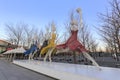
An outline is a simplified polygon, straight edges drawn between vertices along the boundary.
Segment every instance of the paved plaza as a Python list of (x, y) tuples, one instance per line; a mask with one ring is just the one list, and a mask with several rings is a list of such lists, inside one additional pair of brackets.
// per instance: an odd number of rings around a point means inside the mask
[(56, 80), (47, 76), (43, 75), (37, 73), (24, 68), (18, 66), (4, 60), (1, 60), (0, 58), (0, 80)]

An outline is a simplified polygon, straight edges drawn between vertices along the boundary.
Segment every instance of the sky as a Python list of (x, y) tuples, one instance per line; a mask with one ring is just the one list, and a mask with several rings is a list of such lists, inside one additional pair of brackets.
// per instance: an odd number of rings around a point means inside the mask
[[(107, 7), (109, 6), (108, 3), (108, 2), (112, 0), (0, 0), (0, 39), (6, 39), (7, 37), (5, 29), (5, 24), (8, 23), (13, 23), (15, 24), (19, 22), (23, 22), (31, 25), (35, 25), (35, 27), (41, 29), (45, 27), (45, 25), (46, 25), (52, 21), (54, 21), (56, 23), (59, 30), (64, 29), (63, 27), (64, 23), (65, 23), (69, 20), (69, 16), (71, 11), (74, 10), (79, 7), (82, 9), (83, 18), (85, 22), (90, 28), (93, 32), (94, 33), (95, 31), (95, 29), (91, 26), (98, 26), (99, 24), (99, 20), (98, 15), (99, 13), (103, 13), (105, 12)], [(97, 34), (98, 33), (93, 34), (95, 35), (96, 38), (99, 38)]]

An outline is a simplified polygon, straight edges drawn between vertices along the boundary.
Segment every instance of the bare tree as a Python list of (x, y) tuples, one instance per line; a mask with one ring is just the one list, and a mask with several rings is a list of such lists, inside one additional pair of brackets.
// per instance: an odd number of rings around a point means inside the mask
[(35, 35), (37, 38), (37, 32), (34, 26), (30, 27), (29, 25), (26, 25), (26, 27), (24, 27), (24, 31), (25, 35), (24, 37), (26, 41), (24, 42), (28, 44), (26, 44), (29, 48), (30, 46), (34, 40)]
[(84, 23), (83, 27), (80, 29), (79, 34), (79, 39), (85, 47), (85, 48), (91, 52), (96, 52), (96, 50), (98, 46), (98, 44), (95, 39), (94, 39), (92, 34), (91, 33), (90, 29), (88, 29), (88, 26)]
[(6, 30), (9, 37), (9, 39), (8, 40), (12, 43), (16, 45), (19, 45), (31, 47), (30, 46), (36, 36), (38, 36), (38, 33), (37, 28), (36, 30), (34, 26), (32, 26), (32, 27), (27, 24), (23, 23), (17, 23), (16, 25), (10, 24), (8, 24), (4, 25), (6, 26)]
[(26, 25), (22, 23), (19, 23), (15, 25), (11, 24), (6, 24), (5, 27), (6, 25), (6, 30), (9, 37), (9, 39), (8, 40), (14, 44), (17, 45), (19, 45), (22, 39), (23, 31), (23, 27)]
[(102, 14), (102, 13), (99, 15), (102, 22), (102, 25), (99, 29), (100, 33), (101, 32), (100, 36), (101, 35), (105, 43), (107, 43), (107, 48), (108, 46), (112, 54), (113, 53), (120, 53), (120, 4), (118, 0), (113, 0), (113, 1), (109, 3), (111, 7), (111, 10), (106, 12), (106, 14)]
[(86, 47), (90, 46), (86, 44), (89, 44), (87, 43), (89, 39), (90, 33), (90, 31), (88, 31), (88, 26), (86, 26), (85, 23), (81, 29), (80, 28), (79, 34), (79, 38), (83, 45), (85, 45), (85, 47)]
[(40, 46), (43, 42), (44, 34), (42, 30), (41, 29), (38, 33), (38, 42)]

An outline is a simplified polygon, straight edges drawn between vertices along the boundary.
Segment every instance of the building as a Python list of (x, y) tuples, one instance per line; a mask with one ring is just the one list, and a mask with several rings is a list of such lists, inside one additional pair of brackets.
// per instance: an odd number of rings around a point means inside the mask
[(0, 53), (1, 53), (5, 51), (6, 51), (6, 50), (8, 46), (8, 45), (12, 44), (4, 40), (0, 40)]

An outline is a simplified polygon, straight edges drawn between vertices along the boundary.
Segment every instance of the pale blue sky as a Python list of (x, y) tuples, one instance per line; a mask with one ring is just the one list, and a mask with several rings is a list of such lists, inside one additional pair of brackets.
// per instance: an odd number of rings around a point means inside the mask
[[(99, 22), (98, 16), (97, 16), (99, 12), (100, 12), (104, 13), (109, 5), (108, 6), (108, 1), (112, 1), (110, 0), (0, 0), (0, 39), (3, 38), (5, 39), (7, 37), (4, 30), (5, 27), (4, 26), (5, 23), (16, 23), (21, 21), (28, 24), (33, 25), (34, 25), (40, 29), (46, 25), (53, 20), (54, 20), (58, 27), (63, 27), (62, 25), (69, 19), (69, 15), (72, 10), (78, 8), (79, 6), (82, 10), (84, 21), (90, 26), (94, 33), (94, 28), (92, 28), (93, 25), (98, 26)], [(95, 32), (94, 35), (97, 39), (98, 37), (98, 36)], [(59, 28), (61, 29), (63, 28)]]

